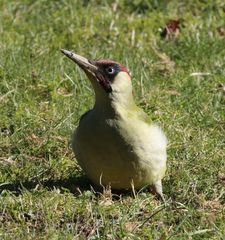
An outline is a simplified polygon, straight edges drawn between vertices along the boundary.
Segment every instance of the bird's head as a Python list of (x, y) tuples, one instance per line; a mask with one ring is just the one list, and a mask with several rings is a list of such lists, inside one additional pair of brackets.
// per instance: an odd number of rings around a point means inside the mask
[(94, 61), (86, 59), (86, 58), (67, 50), (61, 49), (62, 53), (72, 60), (84, 71), (91, 82), (95, 92), (96, 98), (106, 98), (111, 100), (119, 98), (121, 100), (121, 98), (125, 98), (129, 99), (132, 94), (132, 90), (131, 77), (128, 71), (124, 66), (119, 63), (115, 62), (111, 60), (102, 60), (104, 59)]

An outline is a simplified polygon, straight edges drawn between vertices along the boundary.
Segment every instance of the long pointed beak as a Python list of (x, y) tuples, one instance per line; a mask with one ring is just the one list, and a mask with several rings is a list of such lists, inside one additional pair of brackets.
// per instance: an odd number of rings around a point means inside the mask
[(73, 61), (85, 71), (87, 70), (92, 73), (96, 73), (98, 71), (98, 67), (96, 66), (87, 59), (86, 58), (72, 52), (64, 49), (61, 49), (61, 52)]

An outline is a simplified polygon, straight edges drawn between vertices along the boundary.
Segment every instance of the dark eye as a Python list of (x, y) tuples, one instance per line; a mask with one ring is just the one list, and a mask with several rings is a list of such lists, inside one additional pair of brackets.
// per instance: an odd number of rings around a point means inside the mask
[(114, 75), (115, 71), (114, 67), (110, 66), (109, 65), (106, 69), (106, 71), (107, 73), (112, 75), (113, 73)]

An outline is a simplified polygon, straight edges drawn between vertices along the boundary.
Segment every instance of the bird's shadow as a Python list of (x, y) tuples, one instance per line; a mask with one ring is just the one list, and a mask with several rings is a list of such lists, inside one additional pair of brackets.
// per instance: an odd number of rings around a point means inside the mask
[[(66, 191), (71, 193), (75, 196), (77, 196), (88, 190), (94, 192), (98, 195), (103, 193), (104, 194), (107, 190), (111, 191), (113, 199), (117, 199), (124, 195), (129, 196), (135, 196), (139, 192), (150, 192), (148, 187), (144, 188), (137, 192), (131, 190), (125, 189), (117, 190), (105, 187), (100, 187), (93, 184), (88, 178), (85, 174), (81, 173), (78, 175), (72, 175), (67, 178), (63, 179), (53, 180), (55, 179), (43, 180), (38, 179), (30, 181), (19, 181), (0, 183), (0, 195), (4, 191), (8, 191), (12, 192), (16, 196), (23, 194), (24, 190), (32, 191), (32, 190), (40, 188), (40, 187), (45, 188), (50, 191), (56, 189), (60, 189), (61, 192), (66, 192)], [(166, 189), (169, 189), (170, 181), (165, 183)]]
[(51, 180), (42, 181), (37, 179), (38, 180), (26, 181), (17, 181), (9, 183), (0, 183), (0, 192), (1, 194), (4, 190), (13, 192), (16, 195), (20, 195), (24, 189), (31, 190), (36, 188), (39, 186), (43, 187), (49, 189), (47, 190), (60, 189), (66, 191), (68, 191), (76, 195), (84, 191), (92, 189), (92, 184), (89, 180), (85, 175), (80, 175), (82, 176), (71, 176), (65, 179), (53, 180), (49, 179)]
[[(107, 189), (103, 187), (98, 187), (91, 182), (87, 177), (86, 175), (82, 175), (78, 176), (71, 176), (66, 179), (53, 180), (39, 181), (41, 180), (31, 181), (17, 181), (10, 183), (0, 183), (0, 194), (4, 191), (8, 191), (13, 192), (13, 194), (17, 196), (22, 194), (24, 190), (30, 190), (30, 191), (37, 188), (38, 187), (43, 187), (49, 190), (50, 191), (54, 189), (59, 189), (63, 192), (64, 191), (68, 191), (74, 195), (75, 196), (77, 196), (84, 192), (88, 190), (93, 191), (98, 195), (104, 193)], [(133, 192), (130, 190), (111, 190), (113, 195), (113, 199), (117, 199), (122, 195), (133, 196)]]

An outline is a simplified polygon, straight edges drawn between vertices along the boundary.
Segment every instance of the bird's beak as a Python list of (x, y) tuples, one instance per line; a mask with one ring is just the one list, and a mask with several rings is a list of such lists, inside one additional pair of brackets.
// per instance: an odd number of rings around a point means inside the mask
[(93, 74), (97, 73), (98, 69), (98, 67), (93, 64), (92, 61), (91, 61), (86, 58), (72, 52), (67, 50), (61, 49), (61, 52), (73, 61), (86, 72), (89, 72)]
[(107, 93), (113, 92), (112, 91), (112, 89), (108, 80), (102, 75), (102, 71), (101, 70), (95, 63), (95, 61), (93, 61), (86, 59), (86, 58), (67, 50), (61, 49), (61, 52), (73, 61), (80, 67), (82, 68), (88, 77), (91, 81), (93, 80), (99, 83), (104, 89)]

